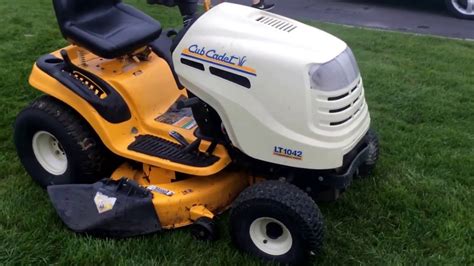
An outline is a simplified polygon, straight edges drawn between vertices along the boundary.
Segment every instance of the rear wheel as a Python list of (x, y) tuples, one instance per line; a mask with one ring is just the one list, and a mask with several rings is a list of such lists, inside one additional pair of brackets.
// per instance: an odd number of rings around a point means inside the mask
[(448, 10), (456, 16), (463, 19), (474, 19), (474, 0), (445, 0)]
[(236, 200), (233, 205), (230, 216), (230, 227), (232, 239), (238, 248), (253, 255), (269, 261), (287, 264), (302, 264), (312, 254), (318, 254), (321, 250), (323, 242), (323, 222), (321, 213), (315, 202), (304, 192), (295, 186), (290, 184), (278, 181), (266, 181), (252, 186), (243, 191)]
[(75, 111), (61, 102), (49, 96), (42, 96), (33, 102), (18, 115), (15, 122), (14, 139), (18, 155), (26, 170), (38, 184), (43, 187), (56, 184), (89, 183), (110, 175), (115, 165), (112, 154), (108, 151), (94, 131)]

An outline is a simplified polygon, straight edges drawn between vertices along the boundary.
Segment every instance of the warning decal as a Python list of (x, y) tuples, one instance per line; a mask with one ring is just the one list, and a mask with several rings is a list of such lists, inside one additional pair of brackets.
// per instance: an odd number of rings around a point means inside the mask
[(190, 130), (194, 129), (197, 125), (194, 119), (191, 108), (186, 108), (180, 109), (176, 108), (176, 102), (183, 99), (187, 99), (182, 95), (169, 109), (167, 112), (157, 117), (155, 121), (171, 125), (185, 129)]
[(112, 197), (110, 197), (101, 193), (102, 192), (97, 192), (94, 198), (94, 201), (96, 206), (99, 213), (100, 214), (104, 213), (113, 209), (114, 206), (117, 199), (118, 198)]

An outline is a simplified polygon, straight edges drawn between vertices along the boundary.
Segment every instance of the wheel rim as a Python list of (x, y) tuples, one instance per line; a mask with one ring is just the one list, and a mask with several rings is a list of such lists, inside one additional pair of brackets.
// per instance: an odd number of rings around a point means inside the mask
[(67, 169), (68, 163), (66, 154), (60, 142), (53, 135), (48, 132), (44, 131), (39, 131), (33, 136), (32, 145), (34, 154), (36, 159), (39, 163), (45, 170), (51, 174), (56, 175), (61, 175), (65, 173)]
[(257, 248), (261, 250), (261, 251), (270, 255), (277, 256), (282, 255), (288, 252), (291, 248), (293, 243), (293, 239), (290, 232), (286, 226), (282, 223), (276, 219), (269, 217), (262, 217), (254, 220), (250, 226), (250, 237), (253, 242)]
[(474, 0), (451, 0), (453, 7), (460, 13), (466, 15), (474, 15)]

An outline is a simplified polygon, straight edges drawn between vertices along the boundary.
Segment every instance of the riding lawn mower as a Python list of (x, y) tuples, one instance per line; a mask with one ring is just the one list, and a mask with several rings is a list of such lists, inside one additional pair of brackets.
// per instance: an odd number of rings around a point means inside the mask
[(19, 113), (15, 123), (15, 143), (19, 157), (26, 170), (39, 185), (46, 189), (60, 218), (71, 231), (102, 237), (129, 237), (189, 226), (194, 237), (201, 240), (215, 240), (218, 236), (214, 218), (229, 209), (231, 239), (239, 249), (269, 261), (298, 264), (321, 252), (323, 241), (323, 218), (316, 202), (336, 200), (350, 185), (355, 178), (369, 175), (376, 164), (379, 150), (377, 136), (372, 129), (361, 76), (354, 55), (346, 43), (327, 33), (291, 19), (245, 6), (223, 3), (194, 18), (181, 30), (163, 30), (157, 21), (119, 0), (52, 0), (61, 32), (70, 45), (38, 59), (30, 76), (30, 84), (44, 94)]

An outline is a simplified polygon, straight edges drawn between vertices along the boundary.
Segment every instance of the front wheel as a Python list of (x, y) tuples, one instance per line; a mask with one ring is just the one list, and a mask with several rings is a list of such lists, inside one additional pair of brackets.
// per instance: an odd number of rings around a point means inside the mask
[(19, 158), (28, 173), (43, 189), (49, 185), (79, 183), (91, 183), (111, 174), (114, 164), (112, 154), (108, 151), (92, 128), (73, 110), (61, 102), (49, 96), (41, 96), (21, 112), (17, 117), (15, 123), (14, 140)]
[(449, 11), (455, 15), (456, 16), (463, 19), (474, 19), (474, 0), (445, 0), (446, 5)]
[(305, 262), (310, 254), (320, 254), (323, 242), (323, 222), (321, 213), (315, 202), (303, 191), (293, 185), (278, 181), (265, 181), (249, 187), (241, 193), (232, 206), (230, 217), (230, 228), (232, 239), (239, 249), (268, 261), (286, 264), (300, 264)]

